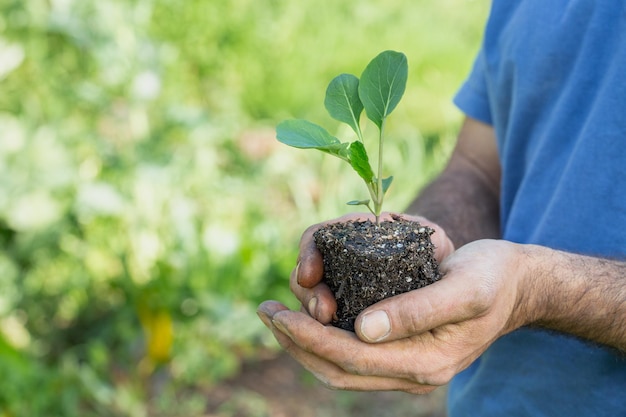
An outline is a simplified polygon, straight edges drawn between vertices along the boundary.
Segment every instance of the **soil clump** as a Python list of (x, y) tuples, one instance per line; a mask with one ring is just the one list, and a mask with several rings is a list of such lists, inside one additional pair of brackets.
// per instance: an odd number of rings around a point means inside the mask
[(324, 263), (324, 282), (329, 286), (337, 301), (338, 306), (336, 319), (331, 323), (335, 326), (347, 330), (354, 331), (354, 322), (359, 313), (369, 306), (386, 298), (427, 286), (439, 280), (441, 276), (437, 262), (434, 257), (434, 246), (429, 237), (435, 230), (416, 222), (394, 215), (392, 220), (381, 222), (378, 226), (370, 220), (333, 223), (324, 226), (314, 233), (314, 240), (323, 257)]

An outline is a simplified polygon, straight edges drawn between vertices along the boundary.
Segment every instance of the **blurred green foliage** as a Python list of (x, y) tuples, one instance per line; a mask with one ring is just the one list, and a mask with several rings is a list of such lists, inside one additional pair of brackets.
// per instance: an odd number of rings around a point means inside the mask
[(192, 394), (235, 372), (241, 360), (275, 346), (254, 312), (258, 301), (273, 297), (295, 306), (288, 289), (288, 276), (294, 262), (299, 235), (307, 225), (349, 211), (339, 196), (366, 191), (336, 164), (275, 144), (273, 126), (287, 116), (327, 121), (327, 129), (338, 129), (323, 112), (324, 89), (334, 74), (357, 71), (384, 48), (407, 54), (410, 67), (408, 90), (389, 131), (397, 142), (386, 151), (396, 177), (387, 208), (400, 211), (443, 163), (460, 117), (449, 100), (469, 68), (479, 40), (487, 4), (477, 0), (332, 2), (272, 0), (0, 0), (0, 376), (0, 416), (93, 416), (202, 415), (202, 396)]

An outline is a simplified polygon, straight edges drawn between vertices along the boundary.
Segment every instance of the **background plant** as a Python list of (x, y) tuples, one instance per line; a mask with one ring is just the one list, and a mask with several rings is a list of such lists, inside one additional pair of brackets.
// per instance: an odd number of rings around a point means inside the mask
[[(101, 2), (86, 0), (0, 0), (0, 331), (0, 416), (90, 416), (203, 415), (206, 393), (218, 381), (236, 372), (242, 360), (276, 347), (253, 312), (260, 299), (275, 298), (294, 306), (287, 284), (301, 230), (309, 224), (346, 212), (340, 198), (319, 198), (319, 194), (343, 196), (361, 188), (360, 179), (332, 180), (347, 177), (343, 167), (275, 146), (273, 125), (286, 118), (320, 119), (321, 88), (335, 73), (359, 71), (379, 51), (391, 48), (404, 51), (413, 65), (408, 76), (414, 80), (388, 128), (389, 139), (402, 138), (384, 155), (388, 165), (395, 166), (397, 192), (386, 201), (390, 210), (402, 210), (413, 192), (441, 166), (460, 117), (449, 100), (470, 66), (487, 4), (468, 1), (460, 8), (456, 2), (361, 1), (358, 5), (335, 2), (320, 8), (318, 1), (246, 0), (224, 1), (116, 0)], [(337, 122), (323, 124), (331, 133), (344, 134)]]

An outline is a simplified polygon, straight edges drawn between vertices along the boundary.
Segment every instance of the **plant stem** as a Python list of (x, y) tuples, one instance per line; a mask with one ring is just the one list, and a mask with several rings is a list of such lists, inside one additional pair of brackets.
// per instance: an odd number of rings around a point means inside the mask
[(355, 131), (357, 135), (357, 137), (363, 144), (364, 142), (363, 135), (361, 130), (360, 125), (357, 120), (356, 125), (356, 129)]
[(380, 129), (379, 140), (378, 165), (377, 179), (376, 194), (376, 198), (374, 202), (375, 213), (376, 221), (376, 226), (380, 225), (380, 215), (382, 210), (382, 206), (384, 197), (383, 184), (382, 172), (383, 168), (383, 147), (384, 131), (386, 118), (383, 118)]

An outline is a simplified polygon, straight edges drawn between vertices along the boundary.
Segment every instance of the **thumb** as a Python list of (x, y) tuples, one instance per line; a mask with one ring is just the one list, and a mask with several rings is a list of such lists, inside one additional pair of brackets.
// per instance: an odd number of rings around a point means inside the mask
[(441, 280), (428, 286), (389, 298), (373, 305), (362, 312), (357, 318), (355, 325), (355, 332), (361, 340), (371, 343), (386, 342), (405, 338), (425, 332), (447, 324), (456, 323), (470, 319), (484, 313), (488, 308), (475, 291), (467, 284), (472, 281), (458, 276), (448, 275)]

